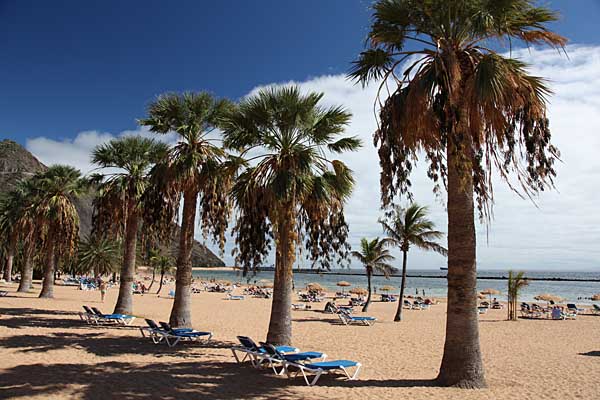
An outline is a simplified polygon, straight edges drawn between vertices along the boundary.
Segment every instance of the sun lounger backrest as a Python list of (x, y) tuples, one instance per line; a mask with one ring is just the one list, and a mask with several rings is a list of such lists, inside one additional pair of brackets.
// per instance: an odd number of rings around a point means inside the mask
[(283, 355), (271, 344), (264, 342), (259, 342), (260, 346), (265, 349), (266, 352), (271, 356), (277, 359), (284, 359)]
[(145, 319), (146, 322), (148, 326), (152, 329), (156, 330), (160, 330), (159, 326), (158, 326), (154, 320), (149, 319)]
[(259, 349), (258, 345), (249, 337), (243, 336), (237, 336), (237, 338), (244, 348), (254, 351), (258, 351)]
[(104, 315), (98, 308), (94, 307), (92, 307), (92, 309), (95, 313), (95, 314), (99, 316), (103, 316)]
[(84, 305), (83, 308), (88, 314), (95, 315), (96, 313), (92, 310), (91, 310), (89, 306)]
[(168, 332), (172, 332), (173, 330), (171, 326), (167, 323), (163, 321), (160, 321), (159, 323), (162, 328)]

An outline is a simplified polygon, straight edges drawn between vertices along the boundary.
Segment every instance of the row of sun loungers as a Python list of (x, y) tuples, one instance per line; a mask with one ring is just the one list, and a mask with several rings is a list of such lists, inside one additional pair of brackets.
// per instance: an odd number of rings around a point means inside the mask
[(94, 307), (90, 307), (83, 305), (84, 312), (79, 312), (80, 319), (84, 321), (89, 324), (97, 324), (95, 325), (104, 324), (131, 325), (135, 318), (134, 316), (122, 314), (105, 314), (101, 312), (98, 308)]
[[(315, 385), (321, 376), (326, 373), (338, 372), (342, 372), (347, 379), (352, 380), (357, 378), (361, 367), (359, 362), (348, 360), (341, 360), (325, 361), (327, 357), (325, 353), (313, 351), (305, 352), (301, 352), (297, 348), (289, 346), (274, 346), (270, 344), (262, 342), (258, 345), (250, 338), (245, 336), (237, 336), (240, 344), (231, 348), (234, 357), (238, 363), (242, 363), (248, 360), (253, 367), (258, 368), (265, 366), (271, 368), (277, 376), (285, 374), (290, 378), (302, 375), (307, 385), (311, 386)], [(352, 374), (348, 370), (352, 368), (356, 368)], [(240, 354), (244, 354), (242, 358)]]

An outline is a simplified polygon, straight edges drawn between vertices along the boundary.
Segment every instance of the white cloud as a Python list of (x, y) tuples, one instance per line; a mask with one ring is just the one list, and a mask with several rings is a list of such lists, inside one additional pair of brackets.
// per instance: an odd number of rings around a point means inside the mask
[[(600, 47), (570, 46), (567, 57), (553, 50), (520, 50), (512, 54), (531, 64), (531, 71), (535, 74), (547, 78), (555, 94), (550, 98), (549, 114), (554, 143), (561, 149), (563, 162), (558, 168), (557, 191), (544, 192), (537, 200), (538, 209), (529, 201), (521, 199), (500, 182), (495, 185), (496, 204), (494, 210), (495, 218), (486, 237), (486, 227), (478, 226), (478, 263), (481, 268), (563, 269), (579, 270), (590, 269), (600, 270), (600, 214), (597, 210), (599, 198), (596, 191), (600, 186), (600, 158), (597, 153), (600, 146)], [(376, 221), (379, 216), (379, 169), (377, 153), (372, 144), (372, 134), (375, 129), (373, 108), (376, 87), (363, 88), (348, 81), (344, 75), (321, 76), (304, 82), (294, 82), (304, 91), (324, 92), (324, 105), (345, 105), (353, 114), (353, 121), (346, 133), (360, 136), (366, 145), (358, 152), (342, 157), (356, 173), (357, 183), (355, 191), (347, 207), (347, 217), (350, 227), (350, 241), (355, 247), (362, 236), (374, 237), (382, 234)], [(27, 147), (45, 163), (61, 162), (73, 164), (85, 171), (89, 170), (89, 152), (94, 145), (114, 137), (108, 134), (95, 132), (81, 132), (74, 140), (58, 141), (42, 138), (28, 140)], [(431, 183), (425, 176), (426, 164), (420, 163), (413, 176), (415, 198), (421, 204), (430, 206), (432, 217), (440, 229), (446, 231), (446, 216), (444, 208), (431, 192)], [(437, 268), (446, 262), (440, 256), (412, 250), (409, 256), (411, 268)], [(228, 250), (225, 261), (231, 263)], [(226, 248), (231, 249), (231, 239)]]

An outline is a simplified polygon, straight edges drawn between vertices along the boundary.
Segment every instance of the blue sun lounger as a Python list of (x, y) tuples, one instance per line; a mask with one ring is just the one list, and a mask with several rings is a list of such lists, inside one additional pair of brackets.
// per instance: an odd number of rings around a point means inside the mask
[[(308, 352), (301, 352), (286, 354), (279, 351), (276, 347), (271, 344), (263, 342), (260, 342), (260, 346), (265, 350), (268, 356), (266, 359), (269, 363), (275, 374), (280, 375), (284, 373), (285, 369), (284, 365), (286, 362), (295, 363), (302, 363), (310, 360), (321, 359), (323, 362), (327, 357), (326, 353), (312, 351)], [(277, 371), (277, 365), (282, 365), (281, 371)]]
[(212, 332), (197, 331), (193, 329), (189, 328), (172, 328), (168, 323), (160, 321), (159, 323), (161, 327), (158, 331), (151, 332), (157, 335), (161, 335), (169, 347), (173, 347), (183, 340), (188, 341), (195, 341), (201, 338), (205, 338), (205, 340), (210, 340), (212, 337)]
[[(348, 380), (353, 380), (357, 378), (361, 367), (361, 363), (349, 360), (335, 360), (333, 361), (325, 361), (306, 364), (287, 362), (284, 365), (284, 369), (289, 378), (294, 377), (301, 373), (307, 385), (312, 386), (316, 384), (322, 374), (340, 371), (345, 375)], [(348, 370), (350, 368), (356, 368), (353, 374), (351, 375)], [(316, 375), (309, 381), (309, 374)]]
[[(231, 347), (231, 350), (237, 363), (241, 363), (247, 360), (249, 360), (254, 367), (258, 368), (262, 363), (268, 359), (269, 355), (265, 349), (254, 342), (250, 337), (244, 336), (236, 336), (241, 345)], [(276, 350), (283, 354), (298, 353), (300, 349), (290, 346), (277, 346)], [(241, 359), (238, 353), (244, 353), (244, 355)]]
[(80, 318), (89, 324), (95, 324), (106, 323), (124, 325), (129, 325), (135, 320), (134, 316), (122, 314), (103, 314), (100, 310), (95, 307), (89, 307), (84, 305), (83, 308), (85, 311), (85, 313), (79, 313)]
[(376, 321), (376, 317), (362, 316), (352, 316), (345, 312), (340, 312), (338, 315), (341, 321), (345, 325), (356, 324), (370, 326)]
[(135, 317), (131, 315), (121, 314), (106, 314), (102, 313), (99, 309), (95, 307), (91, 307), (92, 310), (100, 320), (107, 322), (112, 322), (123, 325), (130, 325), (135, 319)]

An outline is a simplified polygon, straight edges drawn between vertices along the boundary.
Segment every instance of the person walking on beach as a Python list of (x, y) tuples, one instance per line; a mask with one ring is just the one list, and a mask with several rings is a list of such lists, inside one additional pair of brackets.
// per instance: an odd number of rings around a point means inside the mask
[(102, 280), (100, 280), (99, 287), (101, 295), (101, 301), (103, 304), (106, 293), (107, 287), (106, 283)]

